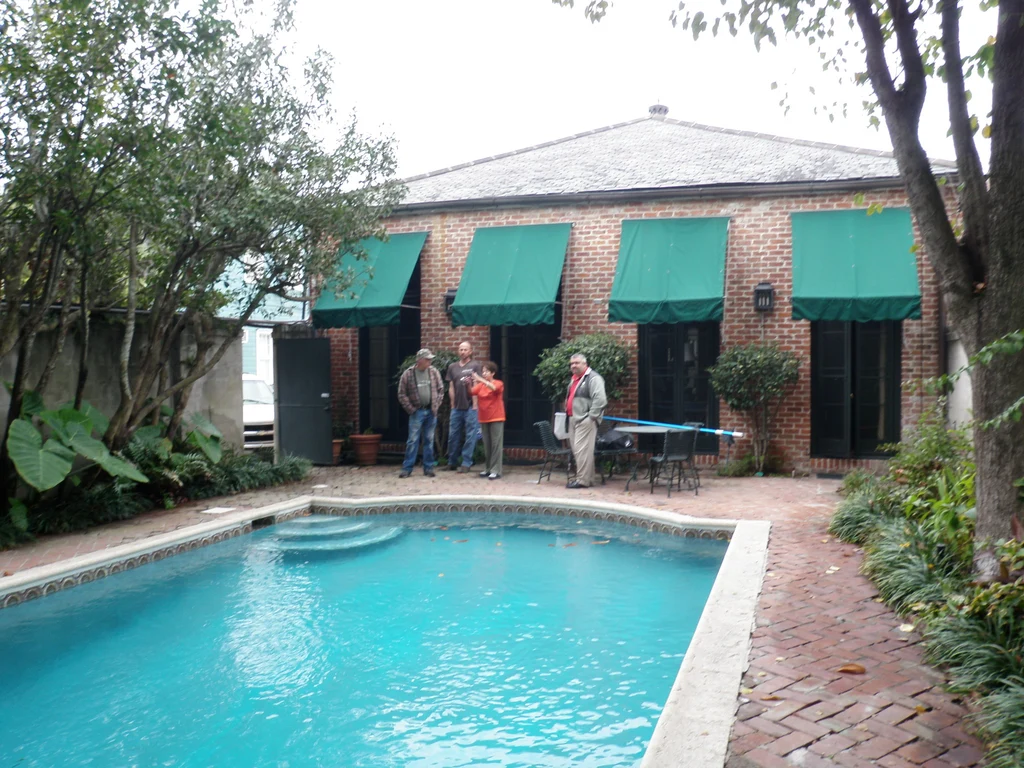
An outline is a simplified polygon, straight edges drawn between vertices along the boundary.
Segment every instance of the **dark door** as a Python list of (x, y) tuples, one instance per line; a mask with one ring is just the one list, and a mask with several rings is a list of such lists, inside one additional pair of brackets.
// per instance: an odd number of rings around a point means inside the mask
[[(718, 399), (711, 386), (707, 369), (717, 361), (719, 350), (719, 324), (713, 322), (700, 323), (639, 325), (639, 419), (674, 424), (699, 421), (708, 427), (718, 427)], [(712, 434), (700, 433), (697, 442), (697, 452), (718, 454), (718, 437)]]
[(504, 438), (506, 446), (531, 447), (541, 445), (540, 437), (533, 425), (537, 421), (550, 420), (554, 409), (550, 400), (544, 395), (539, 380), (532, 374), (540, 360), (541, 352), (558, 344), (561, 325), (561, 304), (556, 304), (554, 325), (508, 326), (492, 327), (490, 345), (493, 360), (499, 367), (499, 377), (505, 385), (506, 420)]
[(884, 456), (882, 446), (900, 440), (901, 324), (896, 322), (849, 323), (843, 322), (818, 322), (812, 324), (812, 408), (811, 417), (812, 455), (833, 458)]
[(275, 363), (275, 385), (278, 414), (277, 429), (277, 448), (280, 456), (297, 456), (305, 458), (316, 464), (332, 465), (331, 411), (331, 375), (330, 342), (325, 338), (279, 339), (275, 341), (274, 357)]
[(360, 429), (371, 428), (382, 435), (383, 440), (389, 442), (403, 442), (407, 439), (408, 417), (397, 401), (397, 376), (400, 363), (420, 348), (420, 265), (416, 265), (403, 301), (397, 325), (368, 327), (361, 328), (359, 334), (359, 357)]

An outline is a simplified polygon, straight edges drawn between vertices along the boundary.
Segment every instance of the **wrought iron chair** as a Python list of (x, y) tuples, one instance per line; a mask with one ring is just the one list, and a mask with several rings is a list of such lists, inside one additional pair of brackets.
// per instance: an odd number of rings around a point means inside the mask
[[(595, 466), (601, 478), (602, 485), (606, 483), (605, 466), (609, 469), (607, 479), (611, 479), (624, 460), (627, 470), (629, 470), (629, 457), (637, 451), (631, 436), (627, 434), (618, 432), (612, 422), (604, 421), (598, 426), (598, 436), (595, 446)], [(624, 442), (629, 446), (616, 446), (603, 443), (602, 438), (606, 438), (609, 432), (615, 432), (625, 438)]]
[(545, 420), (534, 423), (540, 434), (545, 455), (541, 468), (538, 483), (546, 477), (550, 480), (553, 469), (565, 467), (567, 480), (573, 468), (573, 456), (570, 449), (562, 446), (556, 438), (550, 421)]
[(663, 477), (667, 467), (668, 472), (667, 493), (669, 497), (674, 483), (679, 491), (685, 478), (688, 489), (693, 489), (696, 495), (699, 491), (699, 482), (693, 460), (697, 434), (695, 428), (687, 430), (674, 430), (666, 432), (662, 455), (650, 457), (650, 488), (651, 494), (659, 478)]
[(692, 427), (694, 431), (694, 449), (691, 454), (691, 458), (687, 464), (693, 476), (696, 489), (699, 489), (701, 484), (700, 481), (699, 470), (695, 462), (696, 454), (696, 443), (700, 435), (699, 430), (704, 426), (704, 422), (684, 422), (684, 426)]

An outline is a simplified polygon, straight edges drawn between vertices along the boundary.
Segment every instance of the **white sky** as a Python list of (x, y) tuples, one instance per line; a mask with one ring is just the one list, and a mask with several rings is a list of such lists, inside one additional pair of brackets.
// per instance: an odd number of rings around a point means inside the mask
[[(426, 172), (648, 115), (650, 104), (667, 104), (670, 118), (717, 126), (875, 149), (890, 149), (888, 134), (870, 127), (860, 103), (871, 94), (866, 88), (840, 91), (834, 73), (823, 73), (815, 50), (805, 42), (781, 41), (778, 50), (767, 44), (757, 53), (749, 36), (692, 39), (692, 34), (672, 27), (668, 19), (674, 0), (620, 0), (599, 25), (584, 19), (581, 0), (575, 9), (561, 9), (547, 0), (298, 0), (295, 53), (304, 55), (319, 46), (333, 53), (336, 60), (334, 104), (341, 122), (354, 109), (363, 132), (390, 134), (397, 140), (400, 177)], [(931, 157), (953, 159), (941, 83), (933, 81), (922, 125), (922, 142)], [(996, 14), (990, 12), (971, 24), (964, 52), (993, 32)], [(849, 101), (848, 117), (831, 122), (812, 108), (825, 101)], [(982, 126), (989, 102), (986, 84), (973, 84)], [(787, 116), (778, 101), (788, 90), (792, 106)], [(807, 85), (815, 85), (817, 97), (808, 95)], [(988, 146), (981, 146), (986, 163)]]

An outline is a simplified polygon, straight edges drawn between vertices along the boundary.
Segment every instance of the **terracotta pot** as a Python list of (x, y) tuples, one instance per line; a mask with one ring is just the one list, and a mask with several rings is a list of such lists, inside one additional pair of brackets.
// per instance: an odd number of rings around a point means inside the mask
[(379, 448), (382, 436), (379, 434), (361, 434), (359, 435), (351, 435), (349, 439), (352, 443), (355, 460), (356, 465), (373, 465), (377, 463)]
[(339, 464), (345, 441), (344, 439), (332, 439), (332, 452), (333, 464), (335, 465)]

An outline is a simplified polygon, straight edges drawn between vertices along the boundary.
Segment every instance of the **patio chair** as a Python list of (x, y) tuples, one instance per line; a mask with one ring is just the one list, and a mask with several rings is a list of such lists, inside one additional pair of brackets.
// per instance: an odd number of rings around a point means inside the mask
[(696, 452), (696, 442), (700, 435), (699, 430), (704, 426), (704, 422), (684, 422), (684, 426), (692, 427), (694, 431), (694, 442), (695, 440), (694, 450), (688, 463), (688, 467), (692, 473), (694, 480), (694, 484), (698, 490), (701, 484), (700, 481), (699, 470), (695, 462)]
[(570, 449), (562, 446), (560, 442), (555, 438), (551, 422), (546, 420), (533, 423), (540, 434), (545, 455), (541, 468), (538, 483), (546, 477), (550, 480), (552, 472), (555, 468), (565, 467), (567, 480), (572, 470), (573, 457)]
[(617, 430), (611, 422), (604, 421), (599, 425), (598, 434), (595, 445), (595, 466), (601, 478), (602, 486), (606, 480), (604, 470), (607, 462), (609, 470), (607, 478), (611, 479), (622, 461), (626, 461), (626, 468), (630, 469), (628, 459), (636, 450), (632, 436), (627, 433)]
[(667, 494), (669, 498), (674, 483), (679, 491), (685, 478), (688, 489), (694, 490), (695, 494), (699, 493), (699, 478), (697, 478), (693, 458), (698, 431), (692, 429), (688, 430), (674, 430), (666, 432), (662, 455), (650, 457), (650, 489), (652, 493), (659, 478), (663, 478), (666, 468), (669, 473), (667, 479)]

